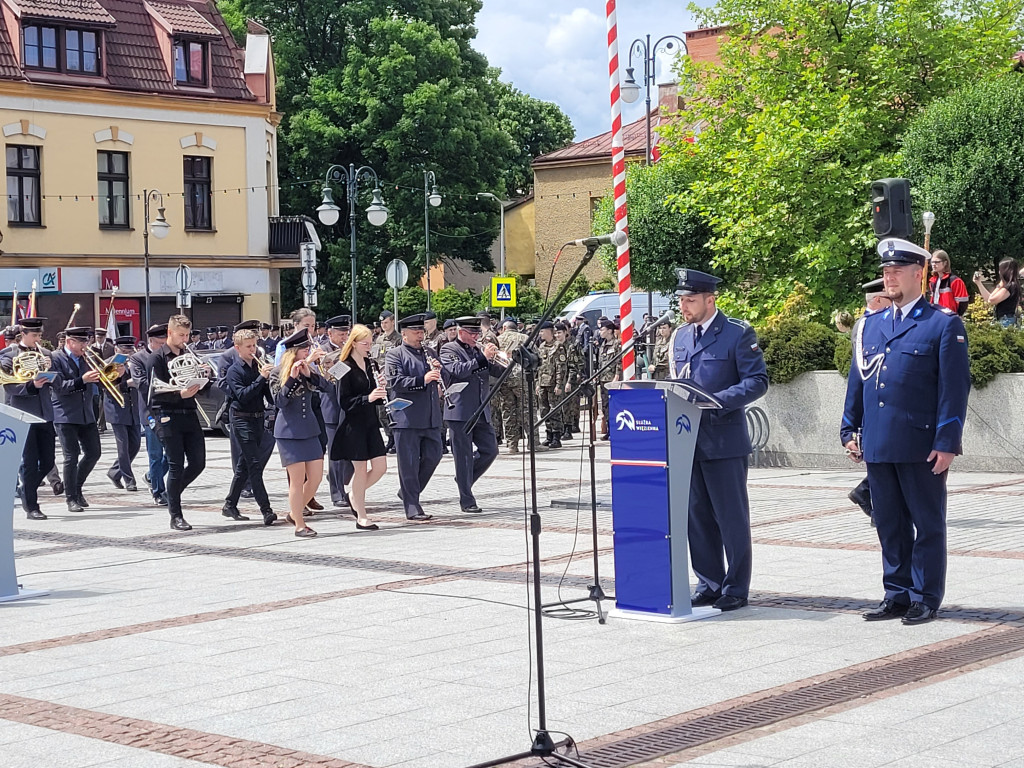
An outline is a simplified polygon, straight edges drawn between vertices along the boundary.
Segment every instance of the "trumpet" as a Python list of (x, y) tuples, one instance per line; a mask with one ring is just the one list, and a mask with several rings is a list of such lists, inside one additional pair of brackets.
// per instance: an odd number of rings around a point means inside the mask
[(88, 345), (84, 350), (84, 357), (88, 366), (99, 375), (99, 383), (106, 391), (109, 396), (122, 408), (125, 403), (124, 396), (117, 385), (117, 381), (122, 374), (121, 367), (112, 362), (106, 361)]
[(513, 361), (506, 351), (500, 350), (495, 355), (493, 362), (504, 368), (506, 368), (513, 363)]
[(32, 381), (41, 372), (48, 371), (51, 367), (51, 359), (37, 350), (25, 350), (11, 358), (11, 373), (8, 374), (0, 367), (0, 384), (23, 384)]

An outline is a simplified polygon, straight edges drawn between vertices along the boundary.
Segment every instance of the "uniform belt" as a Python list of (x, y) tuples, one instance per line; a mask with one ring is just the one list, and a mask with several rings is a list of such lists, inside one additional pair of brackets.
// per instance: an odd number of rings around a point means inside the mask
[(248, 418), (263, 418), (265, 415), (265, 411), (250, 412), (246, 412), (238, 410), (231, 410), (231, 417)]
[(196, 413), (196, 410), (192, 409), (175, 409), (155, 408), (151, 408), (157, 415), (186, 415)]

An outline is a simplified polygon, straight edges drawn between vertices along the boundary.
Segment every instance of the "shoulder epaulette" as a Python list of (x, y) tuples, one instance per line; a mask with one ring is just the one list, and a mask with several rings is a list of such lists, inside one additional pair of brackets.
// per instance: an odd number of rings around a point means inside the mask
[(726, 317), (727, 321), (744, 329), (751, 328), (750, 324), (746, 321), (738, 318)]
[(947, 307), (943, 306), (939, 307), (938, 307), (942, 313), (949, 315), (953, 315), (956, 313), (955, 312)]

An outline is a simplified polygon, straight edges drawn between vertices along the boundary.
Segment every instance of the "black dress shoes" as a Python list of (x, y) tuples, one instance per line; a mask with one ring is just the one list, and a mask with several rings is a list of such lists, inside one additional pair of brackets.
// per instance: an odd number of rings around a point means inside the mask
[(723, 612), (735, 610), (747, 606), (748, 602), (747, 598), (743, 598), (732, 595), (724, 595), (713, 603), (713, 607)]
[(48, 519), (47, 516), (38, 509), (34, 509), (27, 512), (27, 519), (34, 520), (44, 520)]
[(876, 609), (862, 614), (863, 618), (868, 621), (879, 621), (899, 618), (907, 614), (909, 606), (905, 603), (898, 603), (890, 599), (884, 599)]
[(111, 481), (115, 488), (122, 489), (124, 488), (120, 475), (114, 475), (108, 473), (108, 477)]
[(187, 523), (184, 518), (180, 516), (176, 516), (171, 518), (170, 526), (172, 530), (185, 531), (192, 530), (192, 526)]
[(379, 530), (379, 526), (372, 523), (368, 525), (364, 526), (356, 522), (356, 529), (359, 530), (370, 531), (374, 531)]
[(90, 506), (88, 502), (80, 492), (77, 497), (77, 503), (84, 509)]
[(937, 609), (932, 609), (920, 602), (913, 602), (906, 611), (902, 619), (902, 624), (907, 625), (914, 625), (926, 623), (935, 619), (937, 615)]
[(414, 521), (427, 521), (433, 518), (431, 517), (433, 516), (422, 513), (418, 514), (408, 518), (409, 520)]
[(721, 596), (720, 594), (694, 591), (690, 597), (692, 607), (699, 607), (713, 605)]
[(154, 503), (160, 506), (168, 506), (168, 499), (165, 493), (161, 493), (154, 496)]
[(125, 483), (125, 490), (129, 492), (137, 492), (138, 488), (136, 482), (132, 481), (128, 481), (130, 482)]
[(222, 509), (222, 515), (236, 521), (248, 521), (250, 518), (241, 514), (235, 505), (226, 503)]
[(239, 495), (243, 498), (249, 499), (253, 498), (253, 493), (251, 489), (243, 489)]
[(463, 513), (482, 513), (482, 509), (475, 504), (469, 506), (461, 508)]
[(64, 483), (59, 480), (53, 484), (52, 489), (54, 495), (57, 496), (64, 495), (65, 489)]
[(279, 519), (277, 515), (271, 510), (262, 510), (263, 521), (265, 526), (271, 526)]
[(80, 504), (77, 499), (71, 498), (67, 498), (67, 507), (69, 512), (74, 513), (78, 513), (83, 511), (83, 508)]

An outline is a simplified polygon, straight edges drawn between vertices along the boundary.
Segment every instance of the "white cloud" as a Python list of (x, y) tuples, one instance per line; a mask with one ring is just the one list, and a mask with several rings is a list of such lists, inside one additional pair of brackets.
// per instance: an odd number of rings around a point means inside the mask
[[(605, 3), (597, 0), (584, 3), (579, 0), (485, 0), (476, 24), (479, 31), (474, 47), (486, 55), (490, 63), (502, 69), (502, 78), (532, 96), (558, 104), (571, 118), (580, 140), (610, 129), (610, 118)], [(666, 33), (678, 35), (697, 26), (691, 15), (680, 0), (619, 0), (617, 7), (620, 58), (623, 74), (629, 54), (629, 46), (634, 39), (650, 33), (655, 39)], [(643, 104), (641, 100), (633, 105), (623, 104), (623, 119), (628, 122), (643, 116)]]

